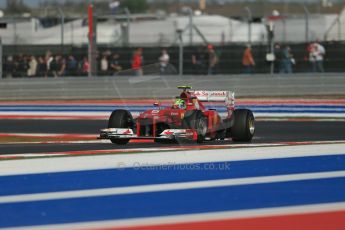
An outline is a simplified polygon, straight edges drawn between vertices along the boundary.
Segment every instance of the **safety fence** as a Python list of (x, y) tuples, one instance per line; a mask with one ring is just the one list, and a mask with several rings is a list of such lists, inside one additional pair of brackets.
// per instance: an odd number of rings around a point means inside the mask
[[(82, 69), (83, 61), (87, 56), (87, 47), (63, 46), (40, 46), (3, 46), (3, 78), (22, 77), (27, 76), (28, 64), (33, 54), (39, 63), (39, 59), (44, 59), (49, 50), (53, 56), (62, 55), (60, 60), (68, 64), (69, 60), (69, 56), (73, 56), (77, 62), (74, 69), (65, 69), (61, 76), (76, 76), (87, 75)], [(207, 74), (209, 65), (209, 54), (207, 46), (202, 46), (192, 47), (188, 46), (183, 48), (183, 61), (180, 57), (180, 48), (175, 46), (166, 48), (170, 57), (170, 62), (172, 69), (179, 70), (182, 62), (183, 64), (183, 74)], [(244, 68), (242, 64), (242, 60), (246, 44), (233, 44), (229, 45), (219, 46), (214, 47), (218, 60), (213, 72), (215, 74), (235, 74), (244, 73)], [(344, 72), (345, 68), (343, 64), (345, 60), (344, 52), (345, 50), (345, 43), (339, 42), (328, 42), (323, 44), (326, 50), (324, 57), (324, 66), (325, 72)], [(281, 54), (288, 45), (291, 49), (291, 53), (295, 62), (292, 66), (292, 72), (297, 73), (313, 72), (308, 51), (308, 44), (304, 43), (293, 44), (281, 44), (281, 50), (278, 50)], [(108, 62), (110, 62), (113, 54), (119, 54), (117, 61), (123, 71), (131, 68), (131, 61), (135, 48), (131, 47), (122, 48), (107, 46), (99, 46), (98, 51), (98, 62), (99, 68), (102, 57), (106, 56)], [(252, 45), (252, 51), (255, 62), (253, 69), (253, 73), (270, 73), (271, 64), (265, 60), (268, 52), (267, 45), (261, 44)], [(152, 69), (144, 74), (159, 74), (159, 58), (161, 54), (162, 47), (143, 47), (143, 66), (149, 66), (156, 65), (157, 68)], [(43, 62), (43, 67), (38, 66), (37, 72), (35, 76), (49, 76), (54, 74), (48, 74)], [(117, 73), (109, 69), (109, 71), (98, 72), (98, 75), (112, 75)], [(276, 60), (274, 72), (281, 72), (281, 67), (280, 62)], [(193, 63), (193, 56), (198, 57), (198, 63)], [(175, 70), (167, 74), (176, 74)]]

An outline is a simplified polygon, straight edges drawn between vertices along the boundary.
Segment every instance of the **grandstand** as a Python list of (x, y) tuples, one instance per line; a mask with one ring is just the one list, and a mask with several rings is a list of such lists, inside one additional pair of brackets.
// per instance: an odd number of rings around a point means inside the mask
[[(103, 19), (98, 22), (97, 30), (98, 44), (117, 46), (121, 46), (125, 44), (132, 46), (149, 46), (158, 44), (161, 46), (169, 46), (177, 43), (177, 30), (183, 30), (183, 41), (188, 45), (190, 40), (190, 33), (188, 28), (190, 17), (185, 15), (173, 15), (166, 17), (148, 17), (144, 20), (139, 20), (135, 19), (130, 20), (128, 38), (124, 34), (124, 30), (127, 20)], [(243, 43), (248, 41), (248, 23), (244, 20), (235, 19), (217, 15), (201, 15), (193, 17), (193, 44), (201, 44), (205, 42), (216, 44), (224, 44), (234, 42), (238, 42)], [(41, 44), (48, 45), (58, 45), (62, 43), (61, 34), (61, 24), (57, 23), (51, 27), (43, 26), (39, 18), (22, 18), (20, 19), (7, 19), (5, 28), (0, 29), (0, 35), (4, 45), (21, 45), (30, 44), (37, 45)], [(345, 30), (341, 28), (345, 23), (345, 10), (340, 15), (334, 14), (313, 14), (309, 15), (309, 32), (308, 37), (309, 41), (325, 39), (329, 41), (336, 41), (345, 39)], [(290, 15), (281, 17), (284, 18), (275, 22), (275, 40), (278, 42), (306, 42), (306, 20), (305, 15)], [(69, 20), (64, 24), (64, 31), (63, 44), (80, 46), (88, 43), (87, 36), (88, 31), (86, 19), (75, 19)], [(265, 21), (252, 23), (252, 35), (251, 40), (255, 43), (264, 43), (266, 39)]]
[[(277, 20), (275, 23), (275, 40), (279, 42), (306, 42), (306, 37), (307, 23), (305, 15), (289, 15), (287, 16), (283, 16), (281, 20)], [(334, 22), (337, 18), (337, 14), (313, 14), (309, 15), (308, 22), (308, 41), (323, 40), (329, 28), (331, 28)]]
[[(148, 46), (154, 44), (159, 44), (162, 46), (167, 46), (175, 44), (177, 40), (177, 30), (181, 29), (185, 31), (183, 39), (185, 43), (189, 42), (189, 16), (170, 16), (170, 17), (147, 20), (132, 20), (129, 27), (129, 44), (132, 46), (139, 45)], [(248, 41), (248, 27), (247, 22), (245, 22), (216, 15), (201, 15), (193, 17), (193, 25), (197, 28), (193, 30), (193, 40), (194, 44), (201, 44), (205, 40), (210, 43), (217, 44), (232, 42), (244, 42)], [(56, 25), (51, 27), (45, 28), (41, 25), (38, 19), (33, 18), (19, 21), (14, 23), (14, 21), (9, 21), (6, 29), (0, 30), (0, 34), (4, 44), (10, 45), (17, 44), (61, 44), (61, 25)], [(121, 46), (123, 42), (123, 30), (122, 26), (124, 22), (113, 20), (101, 20), (97, 26), (98, 44), (105, 44)], [(88, 29), (84, 20), (78, 19), (64, 24), (64, 37), (63, 41), (65, 45), (78, 45), (87, 44), (87, 37)], [(263, 24), (259, 23), (252, 23), (252, 41), (257, 42), (264, 42), (265, 36), (265, 28)]]
[(345, 23), (345, 7), (340, 14), (335, 18), (331, 26), (328, 30), (325, 35), (325, 39), (329, 41), (345, 40), (345, 31), (344, 27)]

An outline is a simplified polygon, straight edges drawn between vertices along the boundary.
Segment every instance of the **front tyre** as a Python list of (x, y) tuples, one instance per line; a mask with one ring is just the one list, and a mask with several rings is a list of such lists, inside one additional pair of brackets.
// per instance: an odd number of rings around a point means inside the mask
[(239, 110), (235, 110), (233, 115), (234, 117), (234, 123), (232, 127), (231, 128), (231, 132), (232, 140), (238, 142), (250, 142), (252, 139), (254, 135), (255, 131), (255, 119), (253, 114), (250, 110), (244, 109), (237, 109)]
[(208, 129), (207, 124), (207, 120), (205, 116), (203, 115), (202, 111), (198, 110), (189, 110), (191, 111), (186, 111), (183, 121), (183, 126), (184, 128), (196, 130), (197, 134), (197, 143), (201, 143), (204, 142)]
[[(133, 122), (133, 118), (130, 112), (126, 110), (116, 110), (114, 111), (113, 111), (109, 119), (108, 124), (108, 128), (132, 128), (134, 123)], [(130, 139), (124, 139), (112, 138), (110, 139), (112, 143), (120, 145), (124, 145), (128, 143)]]

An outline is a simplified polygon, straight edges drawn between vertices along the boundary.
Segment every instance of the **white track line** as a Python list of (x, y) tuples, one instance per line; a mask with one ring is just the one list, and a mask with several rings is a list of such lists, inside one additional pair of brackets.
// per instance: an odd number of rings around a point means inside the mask
[[(24, 154), (26, 158), (39, 158), (44, 157), (48, 158), (46, 157), (61, 156), (65, 156), (67, 155), (63, 153), (59, 153), (49, 154), (48, 155), (44, 153), (30, 153), (28, 154)], [(23, 156), (23, 154), (10, 154), (8, 155), (4, 155), (0, 156), (0, 160), (1, 159), (2, 159), (1, 157), (6, 157), (8, 159), (15, 158)]]
[[(204, 150), (208, 148), (214, 150), (218, 149), (222, 151), (226, 148), (233, 148), (231, 149), (240, 148), (267, 147), (282, 146), (304, 145), (321, 144), (338, 144), (342, 143), (345, 144), (345, 141), (313, 141), (315, 142), (297, 143), (299, 142), (291, 143), (277, 143), (245, 144), (237, 144), (215, 145), (203, 145), (200, 150)], [(122, 154), (139, 152), (137, 153), (150, 152), (160, 152), (183, 151), (188, 151), (198, 149), (187, 145), (188, 146), (172, 147), (150, 148), (137, 148), (123, 149), (118, 151), (117, 149), (92, 150), (86, 151), (91, 153), (93, 150), (95, 155), (114, 154), (120, 153)], [(13, 159), (19, 158), (17, 159), (39, 158), (44, 157), (69, 156), (79, 157), (81, 156), (90, 155), (90, 153), (84, 154), (80, 152), (84, 151), (76, 151), (81, 153), (79, 154), (73, 154), (73, 150), (72, 152), (49, 152), (40, 154), (36, 153), (5, 154), (5, 155), (0, 154), (0, 160)], [(14, 144), (68, 144), (72, 143), (75, 144), (98, 143), (109, 143), (109, 140), (99, 140), (97, 141), (71, 141), (41, 142), (31, 142), (25, 143), (26, 142), (15, 143), (11, 143)], [(7, 143), (5, 144), (11, 144)]]
[[(26, 144), (92, 144), (105, 143), (109, 143), (109, 141), (107, 140), (94, 140), (76, 141), (66, 141), (60, 140), (62, 141), (42, 141), (24, 142), (11, 142), (1, 143), (1, 145), (14, 145), (21, 144), (19, 145)], [(0, 156), (4, 156), (6, 155), (1, 155), (0, 153)], [(19, 153), (18, 155), (20, 155)]]
[(159, 217), (139, 218), (135, 218), (120, 220), (100, 221), (53, 225), (35, 226), (23, 227), (5, 228), (1, 230), (54, 230), (58, 229), (61, 230), (100, 229), (113, 228), (111, 229), (120, 228), (143, 227), (174, 224), (193, 223), (198, 223), (213, 221), (218, 221), (251, 218), (276, 217), (290, 215), (295, 215), (314, 214), (323, 213), (326, 215), (330, 212), (345, 211), (345, 202), (339, 202), (337, 203), (318, 204), (308, 205), (304, 205), (284, 207), (274, 208), (267, 208), (251, 210), (232, 211), (216, 212), (196, 214), (175, 215)]
[(99, 155), (94, 155), (75, 157), (69, 157), (51, 158), (48, 160), (43, 158), (37, 159), (16, 160), (4, 161), (0, 162), (0, 176), (42, 173), (59, 172), (87, 170), (94, 170), (115, 168), (136, 167), (139, 165), (168, 165), (200, 163), (231, 161), (256, 160), (265, 159), (290, 158), (295, 157), (313, 156), (340, 155), (345, 155), (345, 143), (338, 144), (309, 145), (289, 146), (267, 147), (252, 148), (218, 149), (195, 150), (147, 153), (137, 154), (121, 154)]
[(337, 171), (333, 172), (307, 173), (272, 176), (253, 177), (245, 178), (214, 180), (191, 182), (160, 184), (138, 186), (120, 187), (116, 188), (96, 189), (72, 191), (31, 194), (18, 195), (4, 196), (0, 196), (0, 204), (5, 203), (12, 203), (36, 201), (77, 198), (116, 195), (153, 192), (172, 191), (190, 189), (208, 188), (229, 186), (233, 186), (253, 184), (273, 183), (278, 182), (283, 182), (305, 180), (321, 179), (332, 178), (345, 177), (345, 171)]
[(82, 137), (95, 138), (99, 135), (95, 134), (80, 134), (76, 133), (70, 134), (66, 133), (0, 133), (0, 136), (4, 136), (5, 137), (10, 136), (29, 137)]

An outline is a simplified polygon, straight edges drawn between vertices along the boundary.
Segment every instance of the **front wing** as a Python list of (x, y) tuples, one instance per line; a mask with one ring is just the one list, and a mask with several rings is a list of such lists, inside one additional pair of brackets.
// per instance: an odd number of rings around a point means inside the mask
[(102, 129), (100, 132), (100, 136), (97, 138), (99, 139), (158, 139), (173, 140), (180, 139), (193, 140), (197, 140), (197, 133), (195, 130), (189, 129), (167, 129), (157, 136), (137, 136), (132, 129), (114, 128), (110, 128), (106, 129)]

